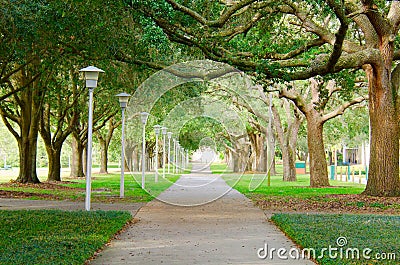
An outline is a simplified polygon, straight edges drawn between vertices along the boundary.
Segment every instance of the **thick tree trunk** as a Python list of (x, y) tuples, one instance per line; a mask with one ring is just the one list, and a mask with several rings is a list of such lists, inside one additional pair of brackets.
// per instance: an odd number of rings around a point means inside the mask
[(323, 122), (319, 120), (319, 114), (315, 111), (311, 111), (306, 115), (307, 123), (307, 133), (308, 147), (310, 159), (310, 187), (319, 187), (330, 186), (329, 181), (327, 168), (327, 164), (325, 155), (325, 151), (323, 139)]
[(289, 145), (290, 144), (285, 144), (285, 145), (281, 147), (282, 151), (283, 171), (283, 181), (297, 181), (295, 165), (296, 156), (295, 158), (295, 150), (292, 149)]
[(25, 183), (41, 183), (37, 176), (36, 168), (36, 164), (37, 144), (38, 132), (32, 134), (28, 136), (21, 135), (23, 136), (18, 140), (19, 154), (19, 160), (20, 166), (19, 175), (16, 182)]
[(74, 137), (73, 136), (71, 145), (72, 149), (71, 166), (71, 171), (70, 176), (73, 177), (84, 177), (85, 175), (83, 169), (83, 155), (84, 145), (80, 144), (82, 143)]
[(61, 152), (62, 146), (60, 146), (55, 149), (50, 146), (46, 146), (46, 149), (49, 161), (49, 169), (47, 181), (61, 181)]
[(370, 100), (369, 109), (371, 128), (371, 135), (370, 158), (368, 181), (364, 194), (374, 196), (400, 196), (399, 160), (399, 127), (396, 108), (396, 101), (394, 100), (397, 96), (391, 88), (386, 76), (381, 76), (381, 80), (373, 74), (377, 71), (370, 68), (366, 70), (369, 81), (369, 94)]
[(240, 164), (239, 166), (240, 162), (239, 155), (233, 152), (232, 153), (232, 163), (233, 167), (232, 168), (234, 173), (240, 172)]

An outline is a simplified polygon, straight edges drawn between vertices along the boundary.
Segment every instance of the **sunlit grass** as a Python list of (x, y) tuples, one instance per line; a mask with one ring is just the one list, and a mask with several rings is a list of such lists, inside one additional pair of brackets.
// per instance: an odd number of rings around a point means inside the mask
[[(312, 249), (316, 251), (315, 257), (320, 264), (330, 264), (334, 265), (338, 264), (399, 264), (400, 258), (400, 250), (398, 236), (398, 232), (400, 228), (400, 216), (366, 215), (340, 214), (275, 214), (272, 219), (283, 231), (299, 245), (303, 248)], [(346, 252), (349, 249), (355, 249), (359, 250), (359, 255), (352, 256), (353, 252)], [(327, 251), (323, 252), (323, 248), (328, 249), (330, 245), (333, 251), (329, 252)], [(365, 249), (371, 249), (366, 256), (362, 254)], [(337, 241), (339, 237), (343, 241)], [(340, 255), (342, 249), (343, 256)]]
[(242, 193), (249, 197), (256, 195), (259, 198), (263, 196), (268, 197), (276, 196), (287, 197), (308, 198), (318, 196), (323, 196), (329, 194), (359, 194), (365, 189), (365, 185), (348, 182), (334, 181), (330, 180), (331, 187), (317, 188), (310, 187), (310, 179), (308, 174), (297, 174), (297, 181), (293, 182), (284, 182), (282, 179), (282, 175), (278, 174), (281, 172), (281, 167), (277, 166), (278, 175), (274, 176), (271, 176), (270, 185), (269, 187), (266, 174), (235, 174), (228, 170), (224, 172), (226, 165), (222, 164), (217, 164), (210, 167), (217, 173), (222, 174), (223, 179), (227, 182), (227, 184), (233, 187)]
[[(118, 199), (121, 202), (146, 202), (150, 201), (157, 196), (163, 191), (169, 187), (179, 178), (181, 174), (166, 174), (166, 178), (163, 178), (161, 173), (158, 178), (158, 182), (155, 181), (155, 173), (145, 173), (145, 189), (141, 188), (141, 173), (126, 173), (125, 175), (124, 188), (125, 186), (125, 198), (121, 199), (119, 198), (120, 190), (120, 174), (116, 173), (110, 174), (93, 174), (92, 179), (92, 201), (97, 202), (101, 202)], [(86, 181), (85, 178), (77, 179), (79, 178), (64, 178), (69, 182), (58, 184), (61, 188), (50, 189), (42, 188), (40, 184), (33, 187), (29, 185), (9, 184), (6, 186), (0, 186), (0, 190), (15, 191), (28, 193), (32, 193), (34, 198), (47, 199), (44, 197), (40, 197), (40, 195), (53, 195), (52, 199), (69, 200), (84, 200), (85, 194)], [(34, 196), (36, 193), (38, 196)]]
[(67, 212), (55, 210), (13, 211), (0, 210), (0, 264), (84, 264), (92, 255), (112, 238), (132, 217), (129, 212), (122, 212), (110, 211), (106, 212), (100, 211), (82, 212), (84, 211), (72, 212)]

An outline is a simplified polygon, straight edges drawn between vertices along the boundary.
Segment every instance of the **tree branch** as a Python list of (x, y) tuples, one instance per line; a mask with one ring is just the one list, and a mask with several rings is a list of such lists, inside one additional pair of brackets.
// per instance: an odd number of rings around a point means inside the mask
[(346, 102), (340, 106), (335, 110), (327, 114), (323, 115), (322, 120), (324, 122), (343, 114), (346, 109), (356, 104), (358, 104), (366, 100), (366, 97), (358, 97), (348, 102)]

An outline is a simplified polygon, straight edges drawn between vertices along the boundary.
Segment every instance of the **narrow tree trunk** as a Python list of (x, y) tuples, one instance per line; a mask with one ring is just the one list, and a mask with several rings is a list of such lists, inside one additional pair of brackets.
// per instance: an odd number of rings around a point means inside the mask
[(71, 166), (71, 171), (70, 176), (73, 177), (84, 177), (85, 175), (83, 169), (83, 155), (84, 145), (83, 145), (74, 137), (73, 136), (71, 145), (72, 149)]
[[(260, 155), (258, 163), (257, 171), (262, 172), (266, 172), (268, 168), (267, 157), (267, 150), (266, 146), (263, 141), (261, 146), (260, 153)], [(265, 137), (263, 137), (264, 142), (265, 141)]]
[(297, 181), (295, 165), (295, 151), (287, 144), (285, 144), (285, 145), (281, 147), (282, 151), (283, 171), (283, 181)]
[(100, 141), (99, 139), (100, 147), (100, 155), (101, 153), (100, 160), (100, 169), (99, 173), (102, 174), (108, 174), (108, 148), (105, 141)]
[(312, 111), (306, 115), (307, 123), (307, 131), (308, 147), (310, 158), (310, 187), (319, 187), (330, 186), (329, 181), (327, 168), (327, 164), (325, 155), (325, 151), (323, 139), (323, 122), (318, 120), (318, 113)]
[(125, 157), (124, 164), (124, 172), (130, 172), (130, 167), (129, 167), (127, 159), (126, 158), (128, 157)]
[[(127, 169), (131, 171), (135, 171), (134, 166), (137, 166), (136, 165), (136, 162), (133, 161), (134, 156), (134, 152), (133, 151), (129, 149), (129, 151), (126, 147), (125, 157), (127, 165)], [(135, 164), (135, 165), (132, 165), (134, 164)]]
[(274, 155), (272, 158), (270, 173), (271, 176), (273, 176), (277, 175), (276, 170), (276, 160)]
[(46, 149), (49, 161), (49, 169), (47, 181), (61, 181), (61, 146), (55, 149), (50, 147), (46, 146)]

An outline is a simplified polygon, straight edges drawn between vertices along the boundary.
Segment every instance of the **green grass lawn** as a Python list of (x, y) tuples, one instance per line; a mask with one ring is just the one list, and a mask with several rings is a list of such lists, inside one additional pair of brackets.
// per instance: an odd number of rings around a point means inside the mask
[(54, 210), (16, 211), (12, 211), (0, 210), (0, 264), (70, 264), (82, 264), (114, 236), (132, 218), (129, 212), (103, 211), (81, 212), (67, 212)]
[[(125, 173), (125, 198), (119, 199), (120, 179), (120, 174), (93, 174), (92, 179), (92, 201), (97, 202), (107, 202), (111, 201), (126, 202), (147, 202), (151, 200), (174, 183), (180, 176), (180, 174), (166, 174), (166, 178), (162, 178), (162, 174), (159, 175), (158, 182), (155, 182), (155, 177), (154, 173), (146, 173), (145, 178), (145, 191), (141, 187), (141, 174), (137, 174)], [(7, 183), (0, 186), (0, 190), (17, 192), (30, 193), (29, 199), (47, 199), (70, 200), (84, 200), (86, 183), (85, 178), (80, 179), (74, 178), (75, 179), (64, 178), (69, 182), (63, 182), (59, 184), (47, 183), (32, 185), (25, 185), (17, 183)]]
[(210, 168), (213, 174), (223, 174), (230, 173), (233, 171), (228, 168), (227, 164), (221, 163), (214, 163), (210, 165)]
[(313, 188), (309, 187), (310, 183), (309, 175), (297, 175), (297, 182), (282, 182), (282, 175), (272, 176), (271, 179), (271, 184), (268, 188), (266, 174), (242, 174), (244, 175), (236, 174), (228, 174), (223, 174), (223, 178), (228, 184), (247, 196), (250, 197), (257, 195), (257, 197), (263, 196), (268, 197), (274, 196), (285, 197), (308, 198), (330, 194), (360, 194), (365, 188), (365, 186), (361, 184), (355, 184), (350, 182), (330, 181), (331, 187), (321, 188)]
[[(340, 214), (277, 214), (272, 217), (273, 222), (279, 227), (302, 248), (313, 248), (316, 252), (316, 260), (321, 264), (400, 264), (400, 246), (399, 242), (400, 220), (400, 216), (364, 215)], [(331, 245), (331, 256), (328, 250), (323, 251), (323, 248), (329, 249)], [(360, 259), (356, 259), (358, 250)], [(345, 239), (348, 243), (343, 245)]]
[(278, 175), (271, 177), (270, 187), (265, 174), (235, 174), (225, 169), (227, 165), (217, 164), (211, 167), (214, 173), (219, 173), (228, 184), (246, 196), (254, 201), (256, 205), (265, 210), (269, 210), (275, 212), (300, 211), (307, 212), (335, 212), (400, 214), (400, 198), (384, 198), (359, 195), (365, 190), (365, 185), (356, 183), (330, 180), (331, 187), (324, 187), (320, 188), (310, 187), (310, 182), (309, 175), (299, 174), (296, 182), (283, 182), (281, 173), (282, 167), (277, 166)]

